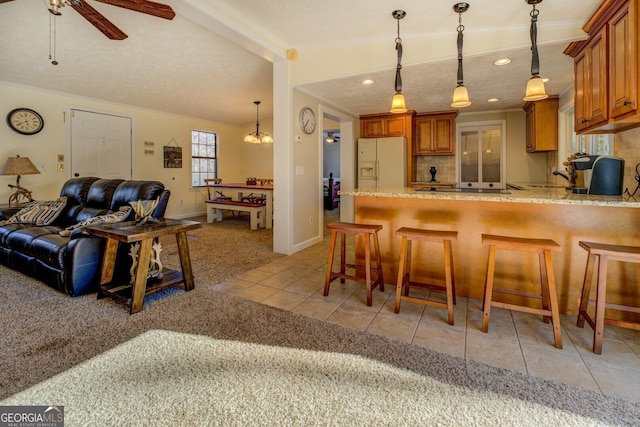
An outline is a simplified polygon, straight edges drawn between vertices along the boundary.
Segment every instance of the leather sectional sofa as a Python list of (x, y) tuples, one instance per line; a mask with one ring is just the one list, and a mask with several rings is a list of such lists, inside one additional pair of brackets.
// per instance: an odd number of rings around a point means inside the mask
[[(104, 239), (83, 233), (81, 228), (74, 230), (66, 237), (59, 233), (68, 227), (91, 218), (115, 212), (132, 201), (143, 200), (159, 200), (152, 217), (157, 218), (164, 216), (170, 193), (161, 182), (112, 179), (101, 179), (93, 177), (83, 177), (69, 179), (61, 189), (60, 196), (66, 199), (66, 205), (49, 225), (40, 225), (20, 223), (11, 223), (0, 226), (0, 262), (5, 265), (42, 281), (54, 288), (71, 296), (77, 296), (95, 291), (99, 282), (105, 243)], [(127, 248), (120, 248), (118, 256), (126, 262)], [(128, 266), (117, 271), (128, 272)], [(133, 219), (133, 211), (128, 219)]]

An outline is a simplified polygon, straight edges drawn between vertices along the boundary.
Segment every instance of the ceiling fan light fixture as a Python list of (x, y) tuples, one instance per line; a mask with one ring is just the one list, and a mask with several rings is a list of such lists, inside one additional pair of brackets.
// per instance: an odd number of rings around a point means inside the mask
[(404, 113), (408, 111), (406, 107), (405, 99), (402, 93), (402, 86), (401, 71), (402, 67), (401, 62), (403, 50), (402, 45), (402, 40), (400, 37), (400, 20), (406, 16), (406, 12), (403, 10), (396, 10), (391, 13), (393, 17), (397, 22), (397, 36), (395, 40), (396, 46), (395, 48), (397, 52), (397, 64), (395, 82), (395, 94), (392, 100), (392, 105), (390, 111), (392, 113)]

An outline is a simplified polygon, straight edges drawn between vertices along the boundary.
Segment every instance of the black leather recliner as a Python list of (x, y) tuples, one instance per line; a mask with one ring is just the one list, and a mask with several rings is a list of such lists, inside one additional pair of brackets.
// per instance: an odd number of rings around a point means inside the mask
[(157, 218), (164, 216), (170, 194), (161, 182), (112, 179), (101, 179), (93, 177), (71, 178), (62, 187), (60, 196), (67, 196), (67, 204), (60, 216), (50, 225), (44, 226), (16, 223), (0, 226), (0, 263), (45, 282), (50, 286), (72, 296), (77, 296), (95, 291), (99, 282), (105, 242), (103, 238), (86, 235), (79, 228), (66, 238), (58, 233), (67, 227), (90, 218), (116, 211), (123, 206), (128, 206), (131, 201), (160, 199), (152, 217)]

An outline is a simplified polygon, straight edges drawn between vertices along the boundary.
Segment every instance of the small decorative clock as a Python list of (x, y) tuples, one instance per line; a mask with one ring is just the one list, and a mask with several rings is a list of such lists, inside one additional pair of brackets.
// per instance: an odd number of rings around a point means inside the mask
[(302, 131), (306, 134), (311, 134), (315, 131), (316, 125), (316, 117), (314, 112), (310, 107), (305, 107), (300, 110), (299, 120), (299, 124)]
[(8, 113), (6, 120), (9, 127), (16, 132), (25, 135), (32, 135), (36, 134), (42, 130), (44, 125), (44, 121), (41, 115), (32, 109), (24, 108), (16, 108)]

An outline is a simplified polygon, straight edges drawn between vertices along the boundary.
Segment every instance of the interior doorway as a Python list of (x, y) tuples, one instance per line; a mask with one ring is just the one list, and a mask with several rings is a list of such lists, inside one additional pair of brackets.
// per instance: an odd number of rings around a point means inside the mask
[(70, 116), (70, 173), (72, 177), (91, 176), (107, 179), (132, 179), (132, 118), (76, 109), (70, 109)]
[(324, 224), (339, 221), (340, 217), (340, 170), (340, 122), (327, 113), (324, 113), (322, 123), (322, 145), (323, 149), (322, 162), (323, 180), (322, 184), (323, 204), (323, 220)]

